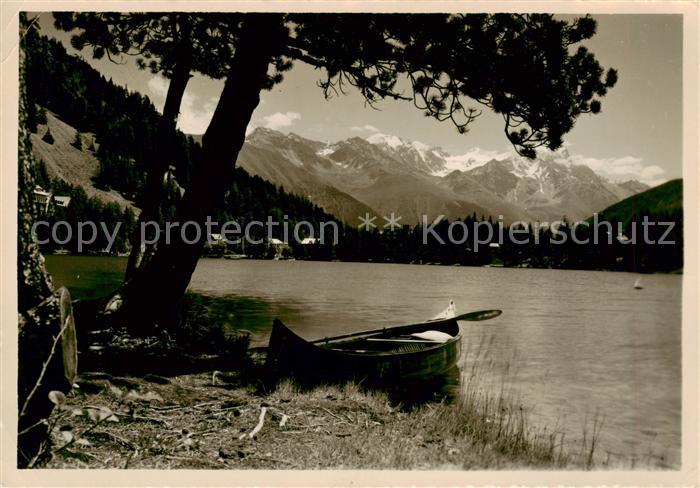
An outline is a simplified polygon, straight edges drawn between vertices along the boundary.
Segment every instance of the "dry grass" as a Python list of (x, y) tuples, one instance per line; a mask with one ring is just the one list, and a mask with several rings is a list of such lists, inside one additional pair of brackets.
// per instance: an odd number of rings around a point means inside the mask
[[(556, 437), (532, 434), (521, 411), (504, 410), (504, 399), (485, 402), (476, 395), (459, 402), (427, 404), (407, 411), (392, 405), (383, 393), (361, 391), (356, 385), (324, 386), (301, 392), (290, 382), (284, 382), (267, 394), (236, 384), (236, 378), (218, 374), (198, 374), (177, 377), (164, 384), (162, 378), (140, 379), (90, 375), (81, 382), (82, 387), (67, 398), (67, 405), (56, 409), (51, 419), (55, 424), (53, 453), (42, 468), (168, 468), (213, 469), (504, 469), (527, 468), (553, 469), (587, 467), (560, 449)], [(90, 408), (106, 407), (116, 414), (117, 422), (104, 420), (97, 424), (87, 416)], [(258, 423), (262, 407), (267, 410), (265, 424), (254, 439), (248, 435)], [(281, 426), (282, 415), (289, 419)]]

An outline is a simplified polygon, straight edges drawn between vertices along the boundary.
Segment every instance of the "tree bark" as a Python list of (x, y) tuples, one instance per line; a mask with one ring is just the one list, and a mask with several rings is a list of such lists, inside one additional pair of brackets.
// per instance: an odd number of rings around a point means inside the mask
[(226, 82), (212, 119), (203, 138), (202, 152), (193, 172), (189, 187), (177, 208), (175, 221), (182, 225), (188, 222), (196, 223), (203, 233), (194, 245), (186, 242), (179, 230), (170, 234), (170, 243), (162, 243), (150, 261), (122, 288), (123, 302), (120, 312), (121, 320), (135, 332), (145, 332), (153, 328), (168, 329), (178, 323), (180, 303), (202, 251), (206, 238), (205, 221), (215, 211), (232, 184), (236, 160), (245, 140), (245, 132), (252, 115), (260, 100), (260, 92), (266, 84), (269, 63), (280, 47), (273, 33), (279, 31), (282, 16), (278, 14), (250, 14), (245, 21)]
[(174, 148), (177, 122), (184, 93), (189, 80), (193, 61), (191, 46), (190, 25), (183, 15), (179, 21), (181, 26), (180, 39), (177, 48), (179, 59), (175, 65), (172, 72), (161, 119), (159, 123), (158, 133), (150, 167), (148, 171), (146, 184), (138, 223), (130, 239), (131, 249), (125, 274), (125, 280), (130, 279), (138, 268), (143, 267), (153, 251), (153, 246), (147, 246), (141, 242), (140, 228), (142, 222), (159, 221), (161, 203), (164, 195), (163, 188), (163, 179), (169, 165), (174, 159)]
[(17, 463), (20, 468), (30, 466), (38, 457), (48, 438), (46, 424), (40, 422), (49, 415), (53, 407), (47, 393), (53, 390), (69, 391), (77, 373), (77, 343), (69, 292), (63, 288), (55, 292), (51, 279), (44, 265), (44, 260), (30, 232), (37, 215), (33, 194), (35, 186), (34, 165), (26, 123), (27, 105), (34, 102), (27, 100), (24, 80), (27, 39), (36, 34), (26, 30), (26, 16), (21, 17), (20, 75), (18, 181), (18, 260), (17, 265), (18, 287), (18, 438)]

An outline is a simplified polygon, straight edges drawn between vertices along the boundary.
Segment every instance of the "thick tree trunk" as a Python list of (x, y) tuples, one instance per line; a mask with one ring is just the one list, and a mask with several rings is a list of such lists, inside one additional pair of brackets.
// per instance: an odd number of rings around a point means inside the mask
[(183, 19), (180, 46), (178, 50), (180, 59), (174, 68), (170, 79), (162, 116), (160, 120), (156, 143), (147, 177), (146, 185), (137, 226), (130, 240), (132, 246), (127, 265), (125, 276), (125, 280), (130, 279), (136, 270), (144, 266), (154, 250), (153, 246), (147, 246), (141, 242), (140, 228), (142, 222), (159, 221), (161, 203), (164, 195), (163, 186), (163, 180), (168, 167), (174, 160), (174, 149), (177, 123), (182, 99), (189, 80), (192, 64), (191, 40), (189, 33), (190, 29)]
[[(282, 16), (275, 14), (251, 14), (246, 20), (223, 91), (212, 119), (203, 139), (201, 156), (196, 165), (188, 188), (177, 209), (176, 220), (180, 226), (170, 236), (170, 244), (162, 243), (152, 258), (122, 289), (124, 302), (119, 315), (133, 331), (146, 332), (154, 327), (166, 329), (176, 324), (179, 317), (179, 306), (201, 254), (206, 237), (205, 221), (208, 216), (214, 213), (233, 181), (235, 163), (245, 139), (245, 132), (252, 115), (260, 100), (260, 93), (266, 83), (269, 63), (279, 47), (272, 33), (279, 31)], [(182, 225), (189, 222), (197, 224), (202, 232), (201, 238), (194, 244), (186, 243), (180, 232)]]

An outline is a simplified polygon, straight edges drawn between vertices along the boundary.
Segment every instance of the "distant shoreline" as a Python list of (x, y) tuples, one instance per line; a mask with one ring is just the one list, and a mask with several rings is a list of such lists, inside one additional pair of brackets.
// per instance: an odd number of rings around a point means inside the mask
[[(402, 262), (384, 261), (386, 262), (372, 261), (326, 260), (301, 259), (268, 259), (253, 257), (246, 257), (228, 258), (225, 256), (203, 256), (199, 259), (204, 259), (234, 261), (240, 260), (249, 261), (278, 261), (282, 262), (299, 261), (321, 263), (329, 263), (336, 262), (362, 264), (386, 264), (405, 265), (428, 266), (460, 267), (483, 268), (534, 269), (572, 271), (593, 271), (638, 274), (653, 275), (683, 275), (683, 269), (668, 271), (652, 271), (654, 272), (607, 269), (564, 268), (542, 267), (523, 265), (518, 265), (512, 266), (499, 264), (475, 265), (465, 265), (457, 263), (453, 264), (445, 264), (434, 262), (418, 263), (420, 262)], [(44, 256), (61, 257), (122, 258), (127, 259), (129, 255), (121, 254), (69, 253), (45, 253)]]

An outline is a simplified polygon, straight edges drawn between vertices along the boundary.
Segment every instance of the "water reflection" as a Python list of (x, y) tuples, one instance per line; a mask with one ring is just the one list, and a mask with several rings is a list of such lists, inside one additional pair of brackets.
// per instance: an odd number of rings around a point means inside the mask
[(456, 399), (460, 391), (460, 369), (456, 365), (444, 374), (418, 380), (408, 381), (400, 381), (396, 384), (379, 386), (376, 388), (387, 393), (392, 403), (400, 405), (406, 409), (410, 409), (419, 405), (432, 402), (442, 402), (451, 403)]

